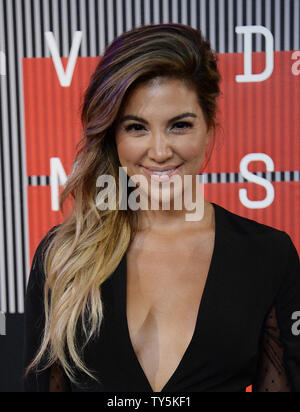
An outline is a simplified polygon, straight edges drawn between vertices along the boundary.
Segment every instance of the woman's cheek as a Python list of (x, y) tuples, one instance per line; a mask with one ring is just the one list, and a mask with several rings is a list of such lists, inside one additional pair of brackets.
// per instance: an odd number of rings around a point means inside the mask
[(182, 143), (182, 144), (178, 145), (177, 150), (178, 154), (186, 161), (188, 161), (197, 158), (202, 157), (203, 151), (205, 154), (205, 148), (206, 150), (205, 144), (201, 141), (202, 142), (197, 141), (197, 140), (196, 136), (195, 138), (191, 138)]
[(124, 139), (120, 138), (117, 142), (117, 150), (121, 165), (123, 166), (133, 162), (135, 157), (135, 153), (134, 146), (128, 139)]

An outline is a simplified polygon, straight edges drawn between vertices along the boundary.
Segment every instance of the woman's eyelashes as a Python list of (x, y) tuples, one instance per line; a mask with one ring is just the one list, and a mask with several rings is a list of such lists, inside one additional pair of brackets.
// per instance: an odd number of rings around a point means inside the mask
[[(189, 129), (193, 127), (193, 124), (189, 122), (183, 121), (179, 122), (178, 122), (173, 125), (172, 124), (171, 130), (180, 130), (178, 131)], [(124, 128), (126, 132), (132, 132), (130, 131), (136, 132), (140, 132), (144, 130), (147, 130), (145, 126), (141, 124), (137, 123), (133, 123), (128, 125)]]
[(143, 125), (139, 124), (135, 124), (137, 123), (133, 124), (131, 124), (124, 127), (126, 128), (124, 128), (126, 132), (135, 131), (137, 132), (142, 130), (146, 128)]
[(193, 124), (189, 122), (183, 121), (182, 122), (178, 122), (174, 124), (176, 125), (178, 129), (183, 129), (192, 128), (193, 126)]

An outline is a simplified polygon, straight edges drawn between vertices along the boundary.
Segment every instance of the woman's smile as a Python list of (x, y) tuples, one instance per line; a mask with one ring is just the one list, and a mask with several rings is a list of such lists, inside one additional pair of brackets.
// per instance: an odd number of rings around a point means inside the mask
[(142, 166), (140, 166), (142, 170), (146, 175), (155, 180), (161, 182), (169, 180), (173, 175), (177, 174), (178, 170), (183, 166), (183, 163), (176, 166), (169, 166), (161, 168), (157, 167), (153, 167), (149, 168)]

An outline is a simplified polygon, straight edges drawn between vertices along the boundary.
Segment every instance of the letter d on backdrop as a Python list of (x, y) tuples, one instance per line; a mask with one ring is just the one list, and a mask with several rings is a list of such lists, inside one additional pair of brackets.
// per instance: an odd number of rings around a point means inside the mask
[[(260, 82), (264, 81), (269, 78), (272, 74), (274, 69), (274, 38), (272, 34), (268, 29), (263, 26), (237, 26), (235, 30), (237, 34), (245, 34), (244, 47), (244, 74), (236, 76), (236, 82)], [(256, 74), (252, 74), (252, 34), (260, 34), (265, 36), (266, 42), (266, 65), (265, 69), (262, 73)]]

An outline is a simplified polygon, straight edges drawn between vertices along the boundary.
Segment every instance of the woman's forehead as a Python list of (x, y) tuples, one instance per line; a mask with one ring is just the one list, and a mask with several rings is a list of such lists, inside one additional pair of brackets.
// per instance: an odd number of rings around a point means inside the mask
[(141, 112), (149, 110), (154, 111), (162, 110), (167, 111), (169, 108), (172, 112), (172, 107), (176, 108), (180, 107), (187, 108), (187, 105), (195, 107), (198, 101), (198, 97), (195, 90), (180, 79), (163, 79), (163, 80), (155, 78), (155, 79), (138, 85), (132, 89), (124, 101), (123, 100), (122, 115), (127, 114), (133, 109)]

